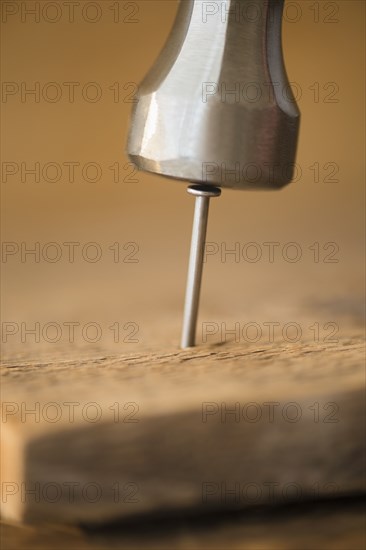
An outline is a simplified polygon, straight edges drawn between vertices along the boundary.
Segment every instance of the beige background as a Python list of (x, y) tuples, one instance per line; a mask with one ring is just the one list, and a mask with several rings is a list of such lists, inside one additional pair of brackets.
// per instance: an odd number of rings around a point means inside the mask
[[(104, 175), (97, 183), (84, 182), (78, 167), (74, 184), (68, 181), (66, 167), (60, 182), (34, 181), (31, 176), (23, 183), (19, 173), (2, 182), (2, 241), (19, 243), (80, 242), (97, 242), (103, 249), (103, 258), (93, 265), (78, 258), (72, 265), (67, 260), (65, 247), (63, 259), (57, 263), (27, 261), (22, 263), (18, 254), (3, 263), (2, 322), (29, 323), (98, 322), (104, 333), (99, 344), (85, 343), (79, 335), (66, 352), (94, 354), (96, 349), (116, 353), (178, 345), (184, 294), (193, 207), (193, 200), (185, 191), (185, 184), (138, 173), (138, 183), (114, 182), (109, 166), (120, 162), (122, 178), (126, 176), (124, 151), (131, 105), (122, 100), (130, 90), (122, 87), (127, 83), (140, 81), (156, 58), (169, 32), (177, 7), (176, 0), (138, 0), (130, 7), (120, 1), (121, 22), (113, 23), (112, 1), (97, 2), (102, 14), (100, 21), (93, 24), (83, 20), (80, 9), (89, 3), (81, 1), (71, 24), (65, 6), (60, 21), (52, 24), (42, 17), (39, 23), (20, 11), (34, 2), (9, 2), (19, 10), (2, 24), (2, 81), (30, 87), (56, 81), (63, 90), (61, 100), (53, 103), (28, 97), (22, 103), (20, 93), (2, 99), (3, 123), (2, 163), (33, 163), (98, 162)], [(303, 176), (281, 192), (267, 193), (225, 191), (211, 206), (208, 240), (232, 247), (233, 243), (298, 242), (304, 258), (296, 264), (285, 262), (280, 255), (270, 264), (263, 248), (263, 259), (257, 263), (220, 261), (219, 254), (206, 262), (200, 321), (231, 322), (300, 321), (304, 329), (304, 339), (311, 337), (307, 327), (315, 322), (337, 322), (342, 333), (342, 321), (349, 316), (358, 324), (362, 311), (364, 248), (364, 28), (365, 2), (349, 0), (334, 2), (338, 23), (324, 23), (324, 18), (332, 12), (319, 1), (320, 22), (314, 22), (313, 2), (304, 1), (288, 3), (287, 19), (293, 19), (300, 7), (302, 14), (297, 22), (284, 21), (284, 51), (289, 78), (301, 88), (302, 96), (298, 102), (302, 115), (298, 160)], [(30, 336), (24, 344), (18, 333), (3, 346), (6, 355), (53, 353), (58, 344), (48, 344), (43, 340), (29, 352)], [(135, 241), (139, 246), (138, 263), (114, 263), (108, 247), (117, 241), (122, 244)], [(138, 343), (113, 343), (110, 327), (114, 322), (139, 324)], [(339, 246), (338, 263), (315, 263), (309, 245), (334, 242)], [(330, 162), (339, 165), (338, 183), (322, 181), (329, 171), (321, 169), (321, 182), (315, 182), (310, 167), (317, 161), (321, 167)], [(104, 93), (100, 101), (92, 104), (81, 97), (80, 90), (87, 82), (97, 82)], [(331, 88), (323, 89), (330, 81), (339, 87), (336, 104), (324, 101)], [(64, 82), (79, 82), (74, 103), (70, 103)], [(122, 22), (137, 4), (137, 23)], [(115, 103), (110, 86), (118, 81), (121, 99)], [(314, 102), (314, 92), (308, 88), (317, 81), (320, 87), (320, 102)]]

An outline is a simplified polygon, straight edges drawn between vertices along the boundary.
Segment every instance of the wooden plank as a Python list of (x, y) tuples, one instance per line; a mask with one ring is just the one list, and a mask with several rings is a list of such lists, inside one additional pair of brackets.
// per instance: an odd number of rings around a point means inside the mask
[[(2, 504), (3, 517), (24, 521), (101, 522), (115, 518), (163, 510), (200, 508), (206, 510), (269, 504), (354, 493), (362, 489), (363, 454), (364, 450), (362, 417), (364, 405), (363, 380), (364, 343), (357, 337), (341, 340), (337, 343), (277, 344), (260, 348), (253, 345), (209, 346), (187, 351), (170, 350), (165, 353), (99, 357), (92, 360), (36, 362), (8, 362), (4, 367), (2, 446), (2, 482), (7, 495)], [(75, 491), (70, 497), (71, 485)]]

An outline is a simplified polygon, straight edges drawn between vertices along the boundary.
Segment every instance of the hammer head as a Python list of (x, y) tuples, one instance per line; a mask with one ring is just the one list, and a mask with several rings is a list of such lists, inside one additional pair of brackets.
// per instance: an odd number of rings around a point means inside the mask
[(284, 65), (281, 40), (283, 0), (228, 0), (224, 1), (192, 0), (181, 0), (176, 20), (169, 38), (159, 58), (140, 86), (137, 102), (134, 107), (127, 149), (130, 158), (139, 169), (176, 179), (216, 186), (243, 189), (263, 189), (280, 188), (290, 182), (293, 175), (299, 127), (300, 115), (288, 81)]

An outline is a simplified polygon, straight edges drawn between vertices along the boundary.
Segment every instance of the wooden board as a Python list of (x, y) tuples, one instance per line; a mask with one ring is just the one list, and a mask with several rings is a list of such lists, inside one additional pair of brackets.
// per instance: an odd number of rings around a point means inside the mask
[(355, 494), (362, 490), (364, 443), (363, 342), (355, 337), (332, 344), (271, 345), (266, 348), (253, 346), (207, 347), (187, 351), (102, 357), (89, 360), (36, 363), (7, 362), (4, 367), (2, 446), (2, 481), (7, 493), (2, 503), (2, 515), (13, 520), (64, 522), (101, 522), (121, 517), (167, 510), (196, 509), (200, 510), (241, 508)]

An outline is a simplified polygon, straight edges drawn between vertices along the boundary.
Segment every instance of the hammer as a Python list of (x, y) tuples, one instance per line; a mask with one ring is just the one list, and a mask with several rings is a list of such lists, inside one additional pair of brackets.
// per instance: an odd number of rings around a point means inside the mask
[(171, 33), (160, 55), (140, 86), (136, 104), (133, 110), (127, 148), (130, 160), (141, 170), (167, 177), (190, 182), (188, 192), (196, 197), (181, 343), (182, 349), (194, 346), (198, 313), (209, 205), (210, 198), (219, 196), (222, 188), (243, 189), (280, 189), (291, 181), (294, 170), (299, 129), (300, 114), (288, 80), (284, 64), (281, 37), (284, 0), (181, 0)]

